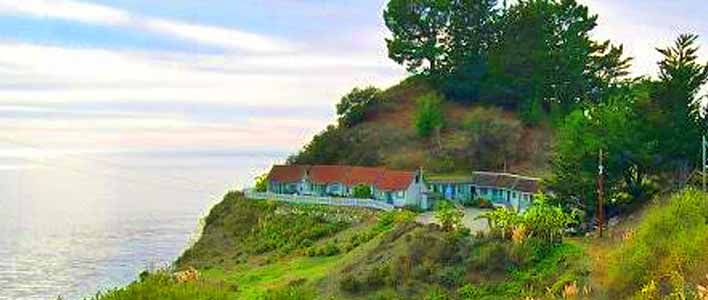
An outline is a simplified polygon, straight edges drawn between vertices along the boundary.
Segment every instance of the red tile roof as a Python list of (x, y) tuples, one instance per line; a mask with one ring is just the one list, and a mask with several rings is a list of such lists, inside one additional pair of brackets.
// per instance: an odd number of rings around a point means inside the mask
[(315, 183), (319, 184), (336, 183), (344, 183), (348, 182), (351, 167), (347, 166), (331, 165), (315, 165), (310, 168), (309, 172), (310, 180)]
[(312, 166), (298, 165), (293, 165), (289, 166), (273, 166), (266, 180), (280, 182), (295, 182), (300, 180), (307, 174), (312, 182), (319, 184), (337, 183), (341, 183), (348, 186), (353, 186), (358, 184), (371, 185), (380, 190), (405, 190), (415, 178), (415, 172), (387, 170), (381, 167), (360, 167), (336, 165), (316, 165)]
[(276, 165), (272, 167), (272, 168), (267, 177), (267, 181), (274, 181), (283, 183), (286, 182), (296, 182), (301, 180), (304, 176), (309, 166), (303, 165)]
[(369, 185), (373, 185), (384, 175), (385, 169), (378, 167), (351, 167), (350, 176), (345, 184), (349, 186), (360, 184)]
[(383, 176), (378, 179), (375, 185), (378, 189), (383, 190), (403, 190), (407, 189), (411, 182), (414, 180), (415, 174), (414, 172), (398, 171), (394, 171), (386, 170)]

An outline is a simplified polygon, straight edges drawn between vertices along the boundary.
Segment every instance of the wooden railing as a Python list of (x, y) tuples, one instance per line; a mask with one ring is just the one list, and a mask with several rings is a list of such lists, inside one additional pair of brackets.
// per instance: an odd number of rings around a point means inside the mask
[(263, 192), (258, 192), (248, 189), (244, 191), (246, 198), (261, 200), (273, 200), (292, 203), (303, 204), (313, 204), (339, 206), (363, 207), (387, 211), (392, 211), (395, 207), (391, 204), (371, 199), (344, 198), (297, 195), (279, 194)]

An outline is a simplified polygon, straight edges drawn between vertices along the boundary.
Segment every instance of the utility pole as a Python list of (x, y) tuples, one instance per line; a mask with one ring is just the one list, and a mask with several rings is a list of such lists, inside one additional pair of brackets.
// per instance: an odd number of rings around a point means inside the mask
[(702, 137), (701, 149), (702, 151), (702, 188), (703, 192), (706, 192), (706, 173), (707, 169), (706, 162), (706, 138), (704, 134)]
[(599, 237), (603, 237), (604, 217), (604, 198), (603, 200), (604, 194), (604, 174), (603, 155), (603, 151), (601, 148), (599, 151), (598, 178), (598, 206), (597, 217), (598, 221)]

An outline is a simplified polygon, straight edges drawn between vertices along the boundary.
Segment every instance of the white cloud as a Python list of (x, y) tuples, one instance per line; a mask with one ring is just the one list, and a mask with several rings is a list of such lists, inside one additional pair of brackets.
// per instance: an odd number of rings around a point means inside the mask
[(295, 46), (291, 44), (272, 37), (230, 28), (200, 25), (159, 18), (154, 18), (131, 13), (127, 11), (107, 6), (70, 0), (0, 0), (0, 14), (7, 15), (25, 15), (40, 18), (53, 18), (109, 26), (115, 26), (133, 28), (139, 30), (145, 30), (199, 43), (222, 47), (228, 49), (270, 53), (287, 52), (295, 50)]
[(393, 63), (364, 57), (301, 55), (269, 56), (196, 55), (93, 49), (77, 49), (14, 43), (0, 43), (0, 64), (12, 64), (14, 68), (0, 71), (0, 85), (10, 85), (28, 88), (0, 89), (0, 103), (15, 103), (25, 101), (59, 102), (102, 101), (146, 101), (216, 102), (246, 105), (256, 103), (261, 106), (274, 105), (282, 106), (329, 105), (350, 88), (358, 84), (377, 84), (386, 85), (395, 83), (402, 73), (396, 72)]
[(698, 33), (702, 38), (698, 41), (701, 48), (699, 55), (704, 61), (708, 55), (708, 23), (705, 18), (679, 18), (678, 15), (687, 15), (686, 10), (691, 9), (708, 12), (708, 7), (702, 6), (697, 7), (689, 3), (679, 5), (656, 1), (650, 2), (599, 0), (581, 0), (579, 2), (589, 7), (591, 12), (599, 15), (598, 25), (593, 34), (599, 39), (610, 39), (614, 43), (624, 45), (626, 55), (634, 58), (632, 70), (635, 76), (656, 76), (658, 69), (657, 63), (662, 57), (655, 49), (670, 46), (680, 33)]
[(212, 26), (197, 25), (160, 19), (148, 19), (140, 25), (149, 31), (168, 34), (184, 39), (212, 45), (221, 46), (228, 48), (246, 50), (256, 52), (278, 52), (293, 51), (293, 46), (279, 40), (252, 33)]
[(59, 0), (52, 1), (44, 0), (24, 0), (20, 1), (12, 0), (0, 0), (0, 13), (14, 15), (28, 15), (41, 18), (55, 18), (73, 20), (81, 22), (125, 26), (131, 22), (130, 14), (124, 11), (105, 6), (87, 3), (73, 1)]
[[(398, 73), (394, 64), (383, 60), (361, 56), (305, 55), (292, 54), (272, 56), (238, 56), (227, 54), (201, 55), (58, 47), (16, 43), (0, 43), (0, 65), (11, 64), (12, 68), (0, 69), (0, 112), (6, 115), (18, 112), (14, 117), (0, 118), (0, 134), (55, 148), (71, 147), (92, 149), (159, 148), (179, 148), (185, 145), (214, 148), (243, 147), (282, 147), (293, 150), (330, 122), (331, 115), (315, 115), (305, 107), (332, 107), (339, 97), (354, 86), (368, 84), (387, 86), (399, 80), (403, 72)], [(51, 108), (67, 105), (79, 106), (83, 102), (93, 104), (112, 101), (181, 103), (213, 103), (219, 106), (254, 107), (264, 111), (262, 117), (236, 116), (216, 122), (192, 119), (188, 111), (182, 115), (148, 111), (137, 115), (133, 111), (113, 112), (109, 111), (67, 112)], [(292, 116), (268, 115), (267, 108), (292, 109)], [(46, 119), (36, 114), (51, 113), (52, 117)], [(8, 85), (16, 88), (1, 88)]]
[[(267, 36), (229, 28), (188, 23), (139, 15), (111, 7), (70, 0), (0, 0), (0, 15), (11, 15), (58, 19), (153, 32), (177, 38), (233, 50), (218, 54), (64, 47), (0, 40), (0, 136), (6, 136), (56, 149), (113, 149), (202, 147), (206, 148), (269, 147), (284, 148), (293, 151), (331, 121), (332, 113), (322, 115), (323, 108), (330, 108), (346, 92), (355, 86), (372, 84), (383, 87), (396, 83), (406, 73), (370, 43), (361, 49), (352, 50), (343, 45), (318, 52), (304, 52), (295, 44)], [(214, 103), (214, 107), (250, 107), (264, 112), (255, 117), (240, 111), (232, 119), (222, 114), (217, 122), (207, 115), (196, 116), (191, 112), (171, 114), (149, 111), (141, 114), (134, 111), (99, 111), (113, 101), (134, 102), (190, 103), (186, 106)], [(81, 107), (81, 103), (90, 103), (97, 111), (61, 111), (67, 107)], [(267, 114), (267, 108), (276, 108), (281, 113)], [(283, 116), (283, 110), (292, 110), (292, 115)], [(314, 113), (305, 107), (317, 108)]]

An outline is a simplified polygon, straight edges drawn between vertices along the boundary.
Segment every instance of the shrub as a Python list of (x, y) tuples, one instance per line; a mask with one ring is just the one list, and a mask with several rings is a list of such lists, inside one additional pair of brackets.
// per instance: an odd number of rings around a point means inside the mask
[(450, 296), (449, 296), (447, 291), (443, 289), (439, 288), (435, 288), (428, 291), (428, 292), (424, 299), (427, 300), (446, 300), (450, 299)]
[(367, 114), (371, 112), (372, 108), (376, 106), (380, 101), (381, 90), (375, 87), (367, 87), (363, 89), (356, 87), (348, 94), (341, 98), (340, 102), (336, 105), (336, 109), (340, 126), (347, 127), (352, 127), (360, 123), (365, 120)]
[(308, 300), (315, 299), (316, 295), (315, 291), (309, 288), (304, 287), (300, 284), (293, 284), (280, 288), (268, 290), (262, 298), (264, 300)]
[(476, 166), (477, 169), (490, 169), (501, 168), (518, 157), (519, 149), (519, 142), (521, 139), (523, 127), (519, 121), (511, 118), (505, 117), (501, 109), (495, 108), (485, 108), (481, 107), (473, 110), (464, 116), (462, 127), (467, 143), (461, 150), (465, 156), (469, 157)]
[(511, 233), (514, 227), (520, 224), (522, 219), (517, 213), (509, 209), (505, 208), (498, 208), (491, 211), (485, 213), (477, 217), (477, 219), (487, 219), (491, 233), (500, 235), (502, 239), (506, 239), (507, 237), (511, 237)]
[(618, 297), (628, 296), (637, 293), (643, 287), (651, 286), (652, 281), (661, 286), (680, 291), (685, 286), (677, 286), (677, 283), (684, 280), (670, 280), (680, 278), (686, 278), (690, 281), (702, 279), (705, 271), (704, 267), (708, 259), (705, 254), (708, 247), (708, 196), (704, 193), (693, 190), (687, 190), (671, 197), (668, 203), (649, 208), (644, 218), (641, 222), (632, 238), (625, 241), (611, 256), (614, 262), (609, 269), (609, 277), (612, 284), (611, 293)]
[(528, 232), (528, 235), (540, 238), (548, 242), (561, 242), (565, 229), (577, 223), (577, 216), (575, 212), (567, 213), (559, 206), (554, 206), (550, 204), (544, 194), (539, 194), (535, 196), (532, 206), (523, 214), (523, 223), (525, 228)]
[(230, 291), (226, 286), (214, 285), (201, 281), (186, 283), (178, 283), (173, 280), (171, 274), (165, 271), (158, 271), (143, 278), (144, 280), (134, 282), (126, 287), (98, 294), (91, 299), (96, 300), (142, 300), (165, 299), (183, 300), (206, 299), (218, 300), (222, 299), (226, 300), (231, 298)]
[(435, 218), (440, 222), (444, 230), (450, 232), (464, 227), (462, 224), (462, 219), (464, 216), (464, 212), (456, 207), (452, 202), (443, 200), (436, 203), (434, 214)]
[(362, 284), (353, 274), (346, 274), (340, 281), (340, 289), (352, 293), (357, 293), (361, 290), (363, 285)]
[(266, 192), (267, 190), (267, 178), (268, 174), (263, 174), (255, 178), (255, 191), (258, 192)]
[(422, 96), (417, 99), (417, 107), (414, 122), (415, 127), (417, 132), (420, 137), (428, 137), (435, 131), (439, 131), (444, 125), (444, 115), (442, 108), (443, 97), (436, 93), (430, 93)]
[(372, 191), (369, 185), (363, 185), (359, 184), (361, 185), (355, 185), (352, 189), (352, 196), (355, 198), (365, 199), (369, 199), (372, 198)]

